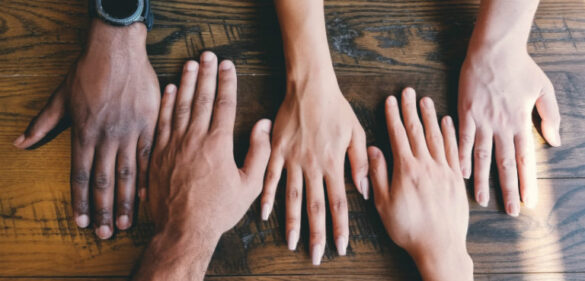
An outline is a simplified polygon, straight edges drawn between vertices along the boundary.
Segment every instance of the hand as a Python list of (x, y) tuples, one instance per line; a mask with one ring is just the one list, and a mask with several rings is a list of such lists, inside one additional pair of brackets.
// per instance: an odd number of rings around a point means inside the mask
[(219, 66), (219, 80), (216, 97), (217, 58), (212, 52), (204, 52), (201, 57), (201, 67), (193, 60), (185, 64), (178, 94), (175, 85), (168, 85), (164, 93), (160, 112), (156, 143), (152, 157), (149, 181), (149, 207), (154, 221), (156, 234), (148, 249), (136, 280), (183, 280), (202, 279), (216, 244), (222, 234), (230, 229), (238, 222), (261, 191), (264, 174), (270, 153), (270, 142), (269, 135), (271, 124), (269, 120), (261, 120), (255, 126), (251, 134), (250, 149), (243, 168), (238, 169), (233, 156), (233, 130), (235, 121), (237, 80), (235, 68), (231, 61), (223, 61)]
[(119, 229), (125, 230), (131, 226), (134, 212), (136, 185), (141, 186), (141, 193), (145, 193), (148, 163), (160, 99), (160, 92), (157, 77), (148, 60), (145, 46), (146, 28), (143, 24), (137, 23), (127, 27), (112, 27), (98, 20), (94, 20), (91, 27), (87, 49), (70, 72), (65, 80), (50, 98), (46, 106), (31, 122), (25, 133), (14, 142), (15, 146), (22, 149), (30, 147), (41, 140), (64, 119), (70, 119), (72, 127), (71, 140), (71, 189), (74, 218), (78, 226), (84, 228), (90, 224), (90, 189), (93, 194), (93, 220), (97, 235), (102, 239), (108, 239), (113, 233), (113, 219), (114, 211), (117, 218), (116, 224)]
[[(471, 160), (473, 154), (474, 172), (475, 198), (480, 205), (487, 206), (489, 199), (489, 176), (493, 142), (495, 142), (495, 156), (506, 212), (512, 216), (518, 216), (520, 211), (520, 196), (526, 207), (534, 207), (538, 199), (534, 150), (534, 142), (532, 132), (532, 113), (535, 105), (542, 119), (542, 132), (545, 139), (553, 146), (561, 146), (561, 141), (559, 133), (560, 116), (553, 86), (550, 80), (531, 58), (526, 51), (515, 48), (506, 48), (496, 49), (471, 47), (461, 71), (458, 104), (460, 123), (460, 158), (463, 176), (469, 179), (471, 172)], [(518, 180), (520, 184), (520, 195), (518, 188)]]
[(386, 100), (386, 118), (391, 144), (394, 165), (391, 186), (388, 181), (387, 165), (383, 153), (376, 147), (370, 147), (368, 152), (370, 161), (370, 174), (373, 186), (375, 204), (385, 227), (392, 240), (407, 251), (414, 259), (425, 280), (473, 280), (473, 265), (466, 249), (466, 235), (468, 226), (469, 212), (465, 186), (460, 174), (459, 163), (457, 157), (457, 146), (453, 122), (449, 116), (443, 118), (440, 129), (438, 124), (435, 110), (432, 100), (426, 97), (421, 100), (421, 113), (424, 125), (424, 131), (417, 114), (415, 91), (408, 87), (402, 93), (402, 113), (404, 124), (402, 124), (397, 102), (393, 95)]
[(360, 188), (364, 198), (368, 198), (368, 186), (367, 173), (368, 167), (365, 134), (349, 103), (343, 96), (337, 84), (334, 73), (325, 76), (307, 75), (310, 79), (289, 83), (286, 97), (277, 115), (274, 128), (272, 152), (262, 200), (262, 218), (266, 220), (272, 208), (276, 189), (284, 165), (287, 170), (286, 211), (286, 229), (289, 250), (295, 250), (300, 231), (303, 177), (305, 181), (307, 194), (307, 209), (311, 234), (310, 241), (313, 264), (318, 265), (323, 254), (326, 240), (325, 201), (323, 179), (326, 183), (333, 224), (334, 236), (339, 254), (344, 256), (349, 236), (347, 200), (345, 193), (344, 170), (345, 155), (347, 150), (352, 167), (352, 174), (356, 186)]

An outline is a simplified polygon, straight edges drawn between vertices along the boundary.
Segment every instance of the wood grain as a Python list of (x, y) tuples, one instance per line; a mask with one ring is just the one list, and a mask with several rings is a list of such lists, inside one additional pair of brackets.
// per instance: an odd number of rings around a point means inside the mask
[[(86, 1), (62, 0), (0, 0), (0, 157), (0, 280), (125, 280), (153, 233), (147, 212), (141, 209), (137, 224), (130, 231), (115, 233), (115, 239), (104, 241), (97, 239), (91, 230), (78, 229), (72, 221), (69, 194), (69, 130), (58, 136), (52, 142), (33, 151), (17, 151), (10, 144), (43, 105), (82, 50), (87, 30)], [(549, 148), (536, 132), (540, 201), (537, 210), (522, 210), (521, 218), (513, 219), (503, 214), (501, 200), (493, 200), (486, 209), (472, 203), (467, 247), (475, 260), (476, 280), (585, 280), (585, 156), (585, 98), (585, 3), (581, 0), (542, 0), (528, 45), (529, 51), (554, 82), (561, 110), (563, 147)], [(367, 132), (368, 143), (379, 145), (389, 152), (381, 104), (388, 94), (397, 95), (404, 86), (414, 86), (421, 95), (429, 95), (435, 100), (440, 115), (455, 115), (458, 73), (478, 7), (477, 0), (416, 1), (398, 0), (328, 0), (326, 4), (327, 27), (331, 51), (341, 87)], [(177, 81), (182, 62), (207, 49), (215, 51), (220, 57), (234, 59), (239, 73), (239, 99), (235, 138), (236, 159), (240, 164), (247, 149), (250, 127), (261, 117), (274, 117), (284, 94), (284, 72), (279, 29), (271, 0), (224, 0), (180, 1), (152, 1), (157, 24), (148, 39), (148, 52), (162, 84)], [(223, 236), (208, 271), (208, 280), (415, 280), (420, 277), (408, 255), (389, 240), (370, 201), (363, 202), (347, 178), (351, 234), (347, 257), (338, 257), (330, 236), (323, 263), (319, 268), (311, 266), (308, 252), (306, 219), (297, 252), (288, 252), (284, 238), (284, 204), (281, 184), (274, 212), (268, 222), (261, 222), (257, 202), (235, 229)], [(491, 198), (499, 198), (497, 183), (492, 175)]]

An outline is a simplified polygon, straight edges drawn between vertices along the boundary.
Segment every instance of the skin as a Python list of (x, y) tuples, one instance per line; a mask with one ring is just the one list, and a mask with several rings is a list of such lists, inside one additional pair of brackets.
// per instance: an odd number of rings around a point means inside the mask
[(204, 52), (200, 58), (201, 66), (194, 61), (189, 61), (185, 65), (179, 90), (173, 84), (166, 87), (160, 111), (156, 142), (151, 163), (148, 207), (153, 217), (156, 233), (146, 250), (134, 280), (202, 280), (214, 250), (222, 234), (236, 225), (262, 190), (262, 184), (271, 149), (269, 137), (271, 122), (265, 119), (258, 122), (252, 130), (249, 151), (242, 169), (237, 168), (233, 154), (233, 133), (236, 111), (236, 98), (237, 80), (235, 68), (232, 62), (224, 61), (220, 64), (218, 73), (217, 57), (212, 52)]
[(520, 200), (527, 207), (534, 207), (538, 200), (534, 147), (534, 141), (532, 133), (532, 113), (535, 106), (542, 120), (541, 129), (544, 138), (551, 146), (561, 146), (561, 140), (559, 131), (561, 119), (552, 83), (529, 55), (526, 47), (532, 21), (539, 1), (533, 0), (508, 1), (504, 0), (485, 0), (481, 2), (479, 15), (461, 72), (458, 103), (460, 126), (459, 136), (460, 140), (459, 157), (463, 176), (469, 179), (473, 168), (476, 201), (482, 206), (487, 206), (489, 199), (489, 175), (492, 156), (492, 146), (495, 146), (495, 158), (506, 211), (510, 216), (518, 216), (520, 212)]
[(427, 97), (421, 99), (420, 109), (422, 118), (422, 125), (417, 113), (415, 91), (411, 88), (406, 88), (402, 94), (402, 123), (398, 102), (393, 95), (386, 100), (386, 119), (393, 157), (393, 175), (389, 182), (387, 166), (383, 153), (376, 147), (370, 147), (368, 151), (370, 164), (370, 175), (373, 187), (375, 204), (385, 227), (389, 235), (395, 243), (405, 249), (413, 258), (424, 280), (473, 280), (473, 264), (466, 248), (466, 239), (469, 217), (469, 208), (465, 186), (460, 171), (457, 150), (456, 132), (452, 120), (449, 116), (444, 117), (439, 128), (433, 101)]
[(126, 230), (132, 225), (137, 185), (141, 188), (140, 194), (145, 195), (147, 182), (147, 171), (153, 137), (160, 100), (160, 93), (157, 76), (149, 62), (146, 51), (146, 27), (141, 23), (136, 23), (126, 27), (114, 27), (95, 19), (91, 25), (87, 47), (64, 81), (50, 98), (47, 104), (31, 122), (24, 134), (17, 138), (14, 143), (17, 148), (24, 149), (29, 148), (40, 141), (63, 120), (71, 120), (71, 188), (73, 211), (73, 216), (78, 226), (84, 228), (90, 225), (91, 216), (97, 236), (102, 239), (110, 239), (114, 230), (114, 219), (119, 230)]
[(326, 188), (333, 225), (333, 234), (339, 255), (345, 255), (349, 236), (347, 201), (345, 191), (344, 168), (346, 152), (351, 164), (353, 181), (363, 195), (367, 199), (369, 186), (367, 178), (368, 165), (365, 133), (350, 105), (341, 92), (338, 85), (330, 56), (326, 34), (323, 1), (315, 0), (277, 0), (275, 4), (282, 32), (287, 72), (287, 93), (276, 117), (273, 132), (272, 151), (262, 198), (262, 219), (267, 220), (272, 210), (276, 190), (283, 168), (287, 170), (286, 189), (286, 230), (289, 250), (295, 250), (299, 239), (303, 186), (303, 180), (305, 185), (310, 234), (310, 246), (313, 265), (320, 265), (326, 241), (326, 222), (325, 189)]

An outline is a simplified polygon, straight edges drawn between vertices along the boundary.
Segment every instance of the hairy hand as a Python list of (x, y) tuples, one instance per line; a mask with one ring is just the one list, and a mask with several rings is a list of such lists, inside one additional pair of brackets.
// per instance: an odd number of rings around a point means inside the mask
[(90, 222), (90, 210), (93, 209), (93, 220), (97, 235), (104, 240), (113, 235), (115, 214), (117, 227), (123, 230), (131, 226), (133, 217), (137, 185), (145, 191), (146, 186), (148, 163), (160, 100), (160, 92), (157, 77), (148, 60), (145, 47), (146, 29), (144, 25), (139, 23), (126, 27), (112, 27), (96, 19), (92, 25), (87, 49), (69, 73), (66, 79), (51, 97), (44, 109), (33, 120), (24, 134), (13, 143), (20, 148), (28, 148), (41, 140), (65, 118), (71, 120), (71, 189), (74, 218), (79, 227), (87, 227)]
[(404, 124), (402, 123), (396, 99), (393, 95), (386, 100), (386, 118), (391, 144), (394, 165), (391, 183), (389, 183), (387, 165), (383, 154), (377, 147), (369, 147), (370, 171), (374, 193), (375, 204), (387, 231), (394, 242), (405, 249), (412, 256), (426, 280), (471, 280), (470, 259), (466, 249), (466, 235), (468, 226), (469, 212), (465, 186), (460, 173), (454, 124), (449, 116), (443, 118), (440, 129), (433, 102), (430, 98), (424, 98), (420, 101), (424, 130), (417, 113), (415, 91), (410, 88), (403, 90), (402, 101), (402, 113)]

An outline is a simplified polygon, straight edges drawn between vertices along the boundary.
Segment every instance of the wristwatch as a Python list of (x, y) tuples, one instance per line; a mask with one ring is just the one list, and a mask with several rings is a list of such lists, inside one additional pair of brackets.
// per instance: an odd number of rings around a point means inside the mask
[(145, 24), (148, 30), (151, 30), (153, 25), (153, 16), (150, 7), (150, 0), (89, 0), (89, 12), (90, 16), (99, 18), (109, 24), (116, 26), (127, 26), (137, 22), (141, 22)]

